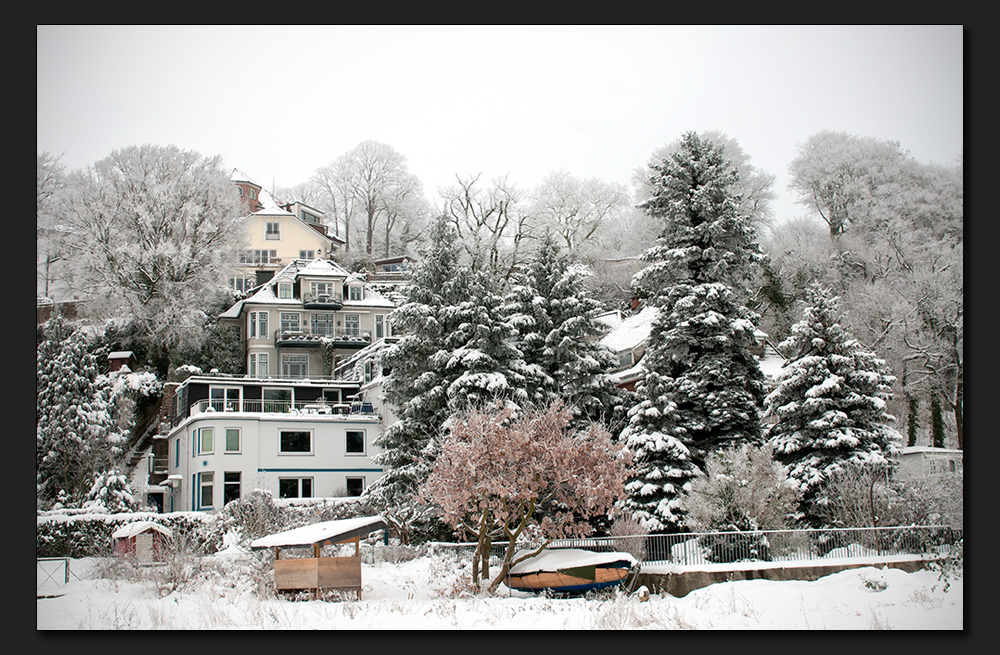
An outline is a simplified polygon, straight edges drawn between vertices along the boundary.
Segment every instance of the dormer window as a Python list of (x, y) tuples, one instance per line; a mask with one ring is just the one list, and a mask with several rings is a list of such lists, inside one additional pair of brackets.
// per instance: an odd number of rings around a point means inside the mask
[(250, 197), (252, 199), (256, 199), (257, 197), (256, 192), (255, 190), (251, 188), (249, 191)]
[(281, 299), (289, 299), (293, 298), (292, 289), (292, 283), (288, 282), (279, 282), (277, 286), (278, 298)]
[(359, 301), (363, 300), (363, 287), (354, 285), (348, 287), (349, 300), (355, 301)]

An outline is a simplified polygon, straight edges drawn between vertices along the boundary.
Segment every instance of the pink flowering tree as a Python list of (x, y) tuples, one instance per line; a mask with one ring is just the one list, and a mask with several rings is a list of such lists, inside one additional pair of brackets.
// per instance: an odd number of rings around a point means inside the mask
[[(489, 553), (493, 536), (505, 538), (509, 544), (501, 568), (488, 587), (491, 592), (499, 586), (515, 563), (542, 551), (554, 538), (585, 537), (592, 529), (588, 519), (607, 513), (623, 495), (628, 453), (614, 443), (605, 427), (593, 423), (574, 433), (569, 430), (571, 414), (559, 401), (549, 406), (515, 414), (510, 407), (473, 408), (453, 416), (430, 475), (420, 490), (423, 497), (441, 508), (443, 519), (458, 532), (476, 535), (477, 546), (472, 575), (476, 589), (489, 575)], [(542, 536), (538, 548), (515, 556), (518, 539), (529, 534)]]

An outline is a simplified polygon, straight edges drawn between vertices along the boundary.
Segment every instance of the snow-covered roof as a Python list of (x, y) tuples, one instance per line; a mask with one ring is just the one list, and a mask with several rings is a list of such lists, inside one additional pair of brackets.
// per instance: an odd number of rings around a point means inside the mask
[(380, 516), (373, 516), (348, 519), (334, 520), (301, 527), (259, 538), (251, 542), (251, 548), (256, 549), (275, 547), (309, 546), (329, 541), (335, 543), (359, 536), (365, 536), (374, 531), (388, 527), (386, 521)]
[(900, 454), (902, 455), (925, 454), (956, 455), (960, 455), (964, 456), (964, 450), (919, 446), (908, 446), (902, 448)]
[(112, 538), (116, 539), (125, 538), (130, 538), (147, 531), (151, 529), (166, 535), (167, 536), (172, 536), (172, 531), (168, 528), (152, 521), (138, 521), (126, 524), (120, 527), (112, 533)]
[(601, 343), (613, 351), (618, 352), (633, 348), (643, 343), (649, 336), (653, 322), (657, 315), (657, 308), (648, 305), (638, 312), (626, 318), (614, 329), (601, 339)]
[(117, 359), (128, 358), (133, 356), (133, 351), (114, 351), (107, 354), (108, 359)]
[[(626, 552), (595, 552), (578, 549), (555, 549), (553, 550), (546, 550), (534, 557), (519, 562), (510, 568), (510, 574), (520, 574), (539, 571), (547, 571), (552, 572), (570, 568), (604, 565), (622, 561), (628, 562), (630, 566), (634, 566), (637, 561), (632, 555)], [(524, 550), (514, 555), (515, 559), (524, 554)]]

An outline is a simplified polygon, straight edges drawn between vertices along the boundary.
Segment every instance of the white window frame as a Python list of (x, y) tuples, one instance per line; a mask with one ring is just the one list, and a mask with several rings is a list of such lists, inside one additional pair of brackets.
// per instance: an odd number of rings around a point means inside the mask
[[(301, 316), (299, 312), (279, 312), (279, 323), (281, 332), (299, 332), (301, 329)], [(294, 317), (294, 321), (292, 321), (292, 317)]]
[(267, 353), (258, 353), (258, 366), (257, 377), (264, 379), (269, 378), (268, 361), (269, 358)]
[[(312, 456), (315, 452), (315, 437), (314, 430), (310, 429), (296, 429), (284, 428), (278, 430), (278, 456)], [(283, 450), (283, 436), (287, 433), (301, 433), (308, 434), (309, 438), (309, 447), (308, 451), (292, 450)]]
[[(242, 440), (241, 428), (237, 427), (226, 427), (224, 436), (224, 452), (230, 454), (241, 454)], [(236, 438), (236, 448), (230, 448), (230, 441), (229, 437), (231, 432), (235, 432)]]
[[(310, 330), (313, 335), (333, 336), (335, 333), (335, 327), (336, 323), (334, 314), (330, 313), (317, 312), (310, 315)], [(325, 319), (321, 324), (320, 319)]]
[(353, 480), (354, 481), (361, 481), (361, 491), (357, 496), (363, 495), (364, 491), (366, 487), (365, 480), (365, 476), (349, 476), (345, 478), (345, 492), (351, 497), (350, 490), (348, 483)]
[[(281, 377), (287, 379), (301, 379), (308, 378), (308, 370), (309, 358), (307, 354), (299, 353), (281, 353)], [(292, 368), (301, 369), (301, 375), (291, 375)]]
[[(198, 455), (214, 454), (214, 426), (212, 427), (203, 427), (198, 429), (197, 450)], [(206, 448), (206, 432), (208, 436)]]
[(277, 285), (277, 297), (280, 299), (293, 299), (293, 286), (291, 282), (279, 282)]
[(376, 314), (374, 318), (375, 332), (375, 340), (384, 338), (385, 334), (384, 327), (384, 315)]
[[(351, 429), (345, 431), (345, 455), (349, 457), (362, 457), (366, 455), (367, 451), (367, 439), (366, 430), (362, 429)], [(361, 434), (361, 446), (362, 448), (360, 452), (349, 450), (350, 439), (349, 436), (352, 433)]]
[[(360, 314), (344, 314), (344, 332), (345, 336), (361, 336), (360, 319)], [(353, 327), (348, 327), (349, 319), (353, 319), (349, 322), (353, 323)]]
[[(198, 486), (197, 495), (198, 505), (199, 509), (209, 509), (214, 508), (214, 472), (200, 472), (198, 478)], [(209, 496), (211, 502), (205, 503), (206, 492)]]
[[(226, 498), (230, 493), (230, 488), (235, 487), (236, 491), (235, 496), (232, 500), (240, 500), (242, 493), (242, 476), (240, 471), (227, 471), (223, 473), (223, 506), (228, 502)], [(236, 476), (236, 480), (234, 481), (226, 479), (229, 476)]]
[[(209, 395), (209, 405), (216, 411), (239, 411), (241, 408), (241, 397), (242, 387), (214, 386), (210, 386)], [(221, 397), (216, 394), (223, 392)]]
[(360, 301), (364, 300), (363, 286), (357, 285), (348, 285), (348, 299), (352, 301)]
[(280, 221), (265, 221), (264, 240), (281, 240), (281, 225)]
[(299, 259), (306, 259), (310, 260), (315, 259), (315, 250), (299, 250)]
[[(279, 477), (278, 482), (278, 498), (310, 498), (315, 497), (315, 486), (313, 477)], [(281, 487), (283, 482), (296, 481), (296, 496), (286, 495), (282, 495)], [(309, 495), (303, 495), (303, 482), (308, 481), (309, 491)]]

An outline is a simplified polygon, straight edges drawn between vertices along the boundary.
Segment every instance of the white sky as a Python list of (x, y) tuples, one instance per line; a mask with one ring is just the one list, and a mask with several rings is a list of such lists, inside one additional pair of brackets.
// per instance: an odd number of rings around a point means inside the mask
[(58, 156), (70, 170), (91, 165), (121, 147), (140, 144), (174, 145), (206, 155), (219, 155), (266, 187), (295, 185), (363, 140), (381, 141), (401, 153), (433, 202), (437, 188), (481, 171), (484, 181), (502, 175), (527, 189), (555, 170), (627, 184), (655, 149), (690, 131), (719, 130), (736, 139), (758, 167), (776, 175), (778, 220), (803, 213), (787, 190), (787, 167), (807, 138), (825, 129), (898, 142), (919, 161), (952, 164), (963, 153), (963, 26), (37, 26), (37, 31), (37, 150)]

